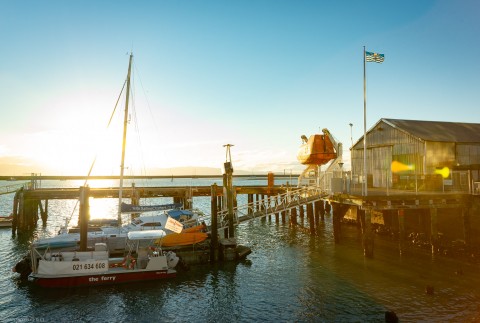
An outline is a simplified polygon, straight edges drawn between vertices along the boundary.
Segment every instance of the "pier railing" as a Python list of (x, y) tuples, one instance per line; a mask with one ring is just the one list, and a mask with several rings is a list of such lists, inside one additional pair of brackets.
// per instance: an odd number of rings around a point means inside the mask
[[(298, 207), (307, 203), (312, 203), (322, 199), (328, 194), (315, 186), (305, 186), (298, 188), (293, 188), (285, 193), (266, 197), (257, 201), (238, 206), (233, 209), (233, 220), (235, 225), (249, 220), (274, 214), (289, 210)], [(223, 229), (228, 227), (228, 210), (223, 210), (218, 212), (218, 228)]]
[(14, 193), (21, 188), (28, 188), (30, 184), (30, 182), (27, 182), (23, 183), (18, 183), (9, 185), (1, 186), (0, 187), (0, 195), (2, 195)]

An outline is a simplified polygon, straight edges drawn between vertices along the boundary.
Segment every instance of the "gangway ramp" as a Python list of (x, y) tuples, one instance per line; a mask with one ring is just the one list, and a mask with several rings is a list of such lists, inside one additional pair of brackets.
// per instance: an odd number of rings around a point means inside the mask
[[(288, 210), (324, 199), (327, 195), (327, 193), (322, 191), (316, 186), (307, 186), (299, 188), (294, 188), (291, 190), (281, 194), (264, 198), (260, 200), (236, 207), (233, 210), (233, 216), (234, 226), (244, 222)], [(218, 230), (228, 228), (228, 210), (223, 210), (217, 213), (218, 219)]]

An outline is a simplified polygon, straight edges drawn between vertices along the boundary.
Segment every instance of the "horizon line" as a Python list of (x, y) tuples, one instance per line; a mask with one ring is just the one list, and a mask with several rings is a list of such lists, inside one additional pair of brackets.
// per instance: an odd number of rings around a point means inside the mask
[[(10, 176), (6, 175), (0, 176), (0, 181), (9, 181), (32, 180), (34, 179), (39, 180), (68, 180), (91, 179), (120, 179), (120, 175), (89, 175), (91, 176), (83, 175), (30, 175)], [(197, 174), (183, 175), (175, 175), (124, 175), (123, 178), (126, 179), (151, 179), (174, 178), (222, 178), (224, 174), (212, 175), (201, 175)], [(243, 174), (233, 175), (233, 177), (239, 177), (243, 178), (254, 177), (267, 177), (269, 173), (257, 174)], [(292, 177), (297, 177), (301, 174), (282, 174), (271, 172), (277, 177), (283, 177), (287, 178)]]

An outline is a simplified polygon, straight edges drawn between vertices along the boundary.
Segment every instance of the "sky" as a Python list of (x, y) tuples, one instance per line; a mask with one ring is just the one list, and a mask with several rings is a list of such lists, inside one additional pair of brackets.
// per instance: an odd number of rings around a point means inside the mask
[(344, 149), (345, 168), (349, 166), (349, 147), (362, 137), (364, 131), (363, 50), (385, 54), (384, 63), (366, 63), (367, 99), (367, 130), (382, 118), (480, 123), (480, 41), (480, 2), (473, 0), (371, 2), (363, 1), (276, 1), (272, 0), (220, 1), (14, 1), (0, 0), (0, 113), (0, 175), (23, 175), (31, 173), (46, 175), (86, 175), (92, 162), (96, 158), (93, 174), (114, 175), (119, 173), (122, 129), (123, 98), (109, 129), (107, 125), (126, 77), (130, 52), (134, 58), (126, 159), (126, 174), (154, 174), (177, 167), (192, 167), (200, 175), (203, 167), (221, 168), (226, 159), (225, 144), (232, 144), (231, 153), (234, 170), (252, 173), (272, 172), (297, 173), (306, 168), (295, 159), (303, 135), (309, 136), (327, 128)]

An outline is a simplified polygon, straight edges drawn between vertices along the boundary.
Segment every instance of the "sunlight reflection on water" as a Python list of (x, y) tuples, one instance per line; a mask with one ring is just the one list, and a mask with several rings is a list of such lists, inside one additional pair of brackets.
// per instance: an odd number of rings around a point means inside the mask
[[(7, 321), (41, 318), (47, 322), (56, 321), (104, 322), (117, 321), (151, 322), (156, 321), (193, 322), (383, 322), (385, 310), (394, 310), (402, 322), (472, 322), (479, 320), (480, 288), (479, 266), (439, 257), (434, 258), (422, 251), (411, 251), (399, 257), (396, 243), (376, 237), (374, 259), (364, 259), (357, 227), (342, 226), (342, 242), (336, 245), (333, 240), (331, 216), (327, 216), (315, 238), (303, 231), (272, 220), (257, 220), (241, 224), (237, 229), (238, 242), (252, 248), (252, 252), (244, 262), (198, 266), (187, 272), (182, 272), (174, 280), (105, 287), (46, 291), (32, 286), (19, 280), (9, 269), (27, 252), (29, 237), (12, 238), (10, 230), (0, 229), (0, 317)], [(75, 201), (51, 200), (49, 204), (49, 216), (47, 229), (38, 228), (37, 233), (45, 232), (53, 235), (57, 226), (63, 225), (63, 216), (71, 213)], [(92, 214), (116, 213), (116, 201), (112, 199), (91, 200)], [(194, 198), (194, 205), (209, 213), (210, 198)], [(2, 213), (11, 208), (8, 198), (0, 197)], [(435, 295), (426, 295), (424, 289), (427, 284), (435, 285)], [(463, 275), (453, 274), (461, 266)]]

